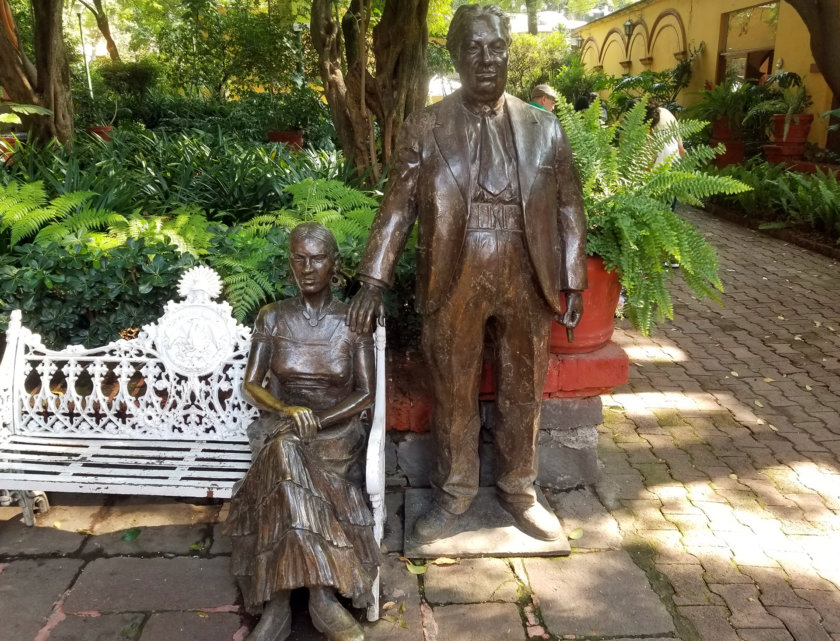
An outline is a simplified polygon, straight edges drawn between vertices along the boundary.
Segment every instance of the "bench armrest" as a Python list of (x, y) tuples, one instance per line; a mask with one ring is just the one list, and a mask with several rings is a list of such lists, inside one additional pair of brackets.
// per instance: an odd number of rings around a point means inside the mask
[[(381, 542), (383, 536), (385, 515), (385, 465), (384, 456), (386, 417), (386, 399), (385, 354), (386, 339), (385, 328), (377, 323), (374, 335), (375, 359), (375, 394), (373, 414), (367, 452), (366, 469), (366, 489), (370, 499), (374, 520), (374, 534), (377, 544)], [(368, 609), (368, 621), (374, 621), (379, 618), (379, 576), (378, 572), (373, 587), (374, 603)]]

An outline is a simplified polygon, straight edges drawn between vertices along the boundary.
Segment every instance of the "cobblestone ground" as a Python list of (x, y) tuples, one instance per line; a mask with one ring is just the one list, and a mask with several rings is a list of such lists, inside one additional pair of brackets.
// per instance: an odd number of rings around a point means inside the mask
[(675, 290), (675, 322), (663, 323), (651, 339), (620, 329), (615, 338), (631, 356), (630, 384), (605, 397), (605, 422), (599, 438), (604, 477), (597, 489), (601, 500), (618, 522), (626, 548), (649, 553), (637, 555), (673, 613), (706, 641), (840, 641), (840, 397), (840, 266), (836, 261), (710, 217), (696, 210), (681, 210), (719, 250), (725, 293), (722, 307), (699, 302), (683, 288)]

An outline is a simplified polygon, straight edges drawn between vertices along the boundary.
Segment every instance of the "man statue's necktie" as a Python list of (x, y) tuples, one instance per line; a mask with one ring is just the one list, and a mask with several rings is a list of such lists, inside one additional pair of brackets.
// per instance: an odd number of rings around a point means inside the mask
[(496, 127), (491, 126), (488, 115), (484, 114), (481, 118), (481, 130), (479, 160), (478, 182), (481, 187), (492, 195), (498, 195), (508, 187), (509, 181), (506, 169), (505, 152)]

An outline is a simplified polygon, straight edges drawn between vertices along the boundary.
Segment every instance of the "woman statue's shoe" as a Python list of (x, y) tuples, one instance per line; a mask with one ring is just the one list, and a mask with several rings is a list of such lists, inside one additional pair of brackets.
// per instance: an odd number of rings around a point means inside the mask
[(265, 607), (259, 622), (252, 632), (245, 641), (284, 641), (290, 636), (292, 616), (289, 601), (290, 591), (283, 591), (275, 593)]
[(310, 589), (309, 610), (312, 622), (316, 629), (324, 634), (329, 641), (364, 641), (364, 631), (355, 619), (338, 601), (332, 588), (314, 587)]

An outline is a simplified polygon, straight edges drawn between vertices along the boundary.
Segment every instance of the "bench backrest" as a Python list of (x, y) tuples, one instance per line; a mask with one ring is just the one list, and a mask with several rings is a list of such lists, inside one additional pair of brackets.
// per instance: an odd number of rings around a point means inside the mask
[(20, 435), (48, 435), (66, 437), (248, 442), (244, 430), (259, 412), (243, 399), (241, 389), (250, 343), (251, 331), (234, 320), (229, 303), (213, 301), (221, 292), (221, 279), (208, 267), (196, 267), (186, 271), (179, 285), (180, 301), (168, 301), (163, 317), (143, 327), (135, 340), (119, 340), (95, 349), (72, 345), (59, 352), (45, 348), (39, 336), (22, 326), (20, 311), (13, 311), (7, 335), (7, 347), (0, 369), (0, 429)]

